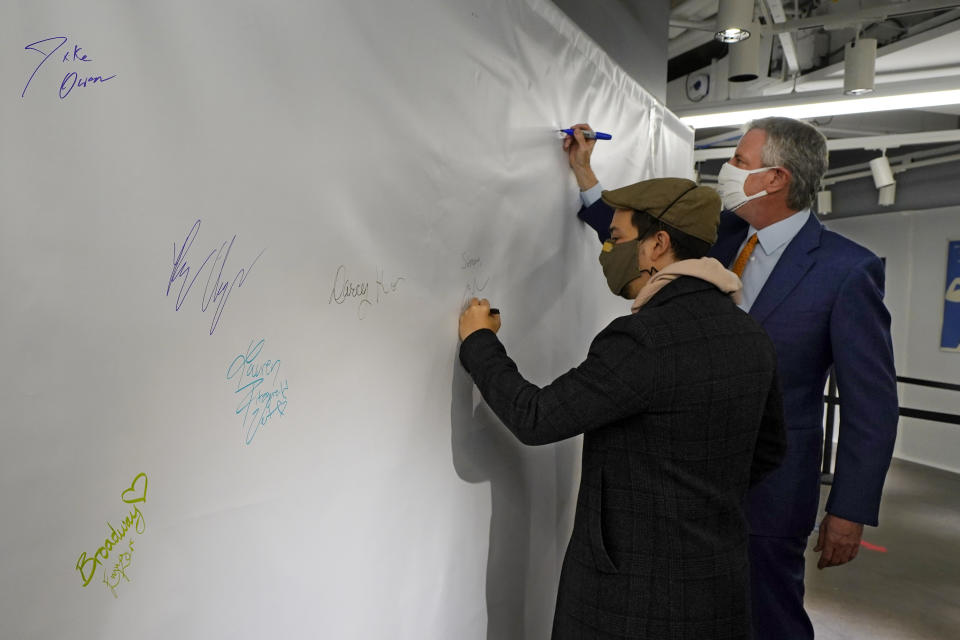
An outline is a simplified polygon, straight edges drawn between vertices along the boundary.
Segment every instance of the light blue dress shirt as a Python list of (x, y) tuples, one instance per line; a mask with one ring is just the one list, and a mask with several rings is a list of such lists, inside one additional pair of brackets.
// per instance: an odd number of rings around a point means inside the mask
[[(811, 213), (809, 208), (800, 211), (783, 220), (768, 226), (758, 232), (751, 224), (743, 242), (734, 256), (738, 256), (747, 241), (754, 233), (758, 233), (758, 244), (754, 249), (741, 277), (743, 283), (742, 300), (738, 306), (748, 313), (750, 309), (789, 243), (806, 223)], [(601, 198), (602, 187), (599, 183), (593, 187), (579, 193), (585, 207), (589, 207)]]
[(758, 234), (758, 242), (741, 276), (743, 286), (741, 302), (738, 306), (745, 311), (749, 311), (790, 241), (794, 238), (810, 217), (810, 209), (804, 209), (779, 222), (769, 225), (758, 232), (751, 224), (744, 241), (737, 250), (736, 256), (754, 233)]

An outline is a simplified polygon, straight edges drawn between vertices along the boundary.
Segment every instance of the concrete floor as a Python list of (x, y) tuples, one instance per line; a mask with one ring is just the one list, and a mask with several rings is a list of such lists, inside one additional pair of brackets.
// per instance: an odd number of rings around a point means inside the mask
[[(960, 475), (894, 459), (886, 481), (878, 528), (866, 527), (863, 539), (870, 544), (886, 548), (886, 553), (862, 547), (853, 563), (820, 571), (815, 567), (819, 555), (812, 552), (817, 533), (811, 536), (807, 552), (806, 607), (813, 621), (818, 640), (960, 640)], [(830, 487), (823, 487), (822, 501)]]

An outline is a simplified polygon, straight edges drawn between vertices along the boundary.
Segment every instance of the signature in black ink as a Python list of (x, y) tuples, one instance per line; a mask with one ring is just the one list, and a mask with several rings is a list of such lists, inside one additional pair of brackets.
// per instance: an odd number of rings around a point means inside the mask
[[(68, 42), (68, 36), (55, 36), (28, 44), (24, 50), (38, 52), (43, 58), (33, 71), (28, 79), (21, 96), (23, 98), (34, 77), (43, 65)], [(116, 77), (116, 73), (108, 76), (82, 74), (72, 70), (66, 73), (59, 87), (59, 96), (61, 100), (66, 98), (76, 87), (84, 88), (90, 85), (102, 84)], [(72, 51), (67, 48), (61, 59), (62, 63), (81, 63), (94, 62), (85, 52), (84, 54), (81, 46), (74, 44)]]
[(468, 269), (475, 268), (479, 269), (482, 265), (482, 260), (478, 257), (472, 256), (467, 252), (463, 252), (461, 255), (463, 262), (461, 269), (464, 270)]
[[(265, 343), (265, 338), (258, 341), (251, 341), (245, 353), (238, 354), (227, 368), (226, 380), (237, 378), (237, 388), (234, 394), (240, 394), (241, 399), (236, 410), (237, 415), (243, 414), (242, 422), (246, 431), (245, 442), (249, 446), (261, 426), (265, 425), (275, 415), (284, 416), (288, 401), (286, 393), (289, 387), (286, 378), (278, 383), (280, 360), (258, 360)], [(273, 391), (257, 391), (272, 373), (273, 378), (269, 385)]]
[(236, 238), (236, 234), (228, 241), (223, 241), (218, 249), (211, 250), (206, 256), (191, 278), (192, 267), (187, 260), (187, 254), (192, 246), (201, 225), (199, 218), (188, 233), (178, 252), (176, 243), (174, 243), (174, 257), (172, 270), (168, 283), (166, 295), (169, 296), (171, 289), (177, 280), (182, 280), (176, 299), (175, 308), (178, 312), (191, 291), (194, 284), (208, 263), (212, 260), (201, 300), (201, 311), (205, 313), (212, 303), (216, 305), (211, 322), (209, 334), (213, 335), (218, 325), (227, 301), (235, 286), (240, 289), (265, 249), (260, 252), (247, 267), (238, 270), (232, 280), (223, 280), (223, 273)]
[(381, 303), (388, 296), (397, 292), (401, 282), (407, 279), (402, 276), (391, 279), (384, 278), (384, 269), (377, 266), (372, 299), (370, 295), (370, 281), (354, 281), (349, 278), (345, 265), (340, 265), (335, 273), (332, 290), (328, 300), (328, 304), (335, 303), (339, 305), (350, 299), (358, 299), (357, 310), (358, 318), (363, 320), (372, 307)]
[(468, 271), (470, 280), (465, 284), (464, 294), (461, 299), (460, 306), (462, 308), (466, 305), (467, 301), (474, 297), (478, 297), (488, 286), (490, 278), (482, 275), (483, 264), (481, 258), (465, 252), (461, 254), (463, 262), (460, 270)]

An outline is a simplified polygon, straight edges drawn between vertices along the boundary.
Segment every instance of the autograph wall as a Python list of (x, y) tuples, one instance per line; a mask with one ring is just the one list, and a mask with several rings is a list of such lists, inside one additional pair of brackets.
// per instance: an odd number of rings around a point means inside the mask
[(595, 156), (610, 186), (646, 177), (689, 174), (692, 136), (616, 67), (547, 0), (425, 0), (358, 2), (99, 1), (83, 3), (36, 0), (5, 10), (0, 159), (3, 443), (0, 447), (0, 546), (3, 550), (0, 638), (534, 638), (546, 636), (577, 483), (577, 441), (532, 450), (515, 444), (485, 408), (456, 362), (456, 315), (470, 295), (488, 296), (503, 310), (503, 336), (524, 371), (542, 385), (582, 360), (593, 334), (628, 307), (609, 296), (596, 260), (597, 240), (576, 221), (577, 191), (553, 129), (586, 120), (615, 135)]

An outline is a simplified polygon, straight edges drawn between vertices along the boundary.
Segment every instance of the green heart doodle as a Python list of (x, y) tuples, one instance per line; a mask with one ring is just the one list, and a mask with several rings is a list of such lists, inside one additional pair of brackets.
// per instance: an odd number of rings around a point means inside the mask
[[(124, 490), (122, 494), (122, 501), (129, 504), (146, 501), (146, 494), (148, 482), (147, 475), (144, 473), (139, 473), (134, 479), (129, 488)], [(142, 484), (142, 488), (137, 488), (138, 482), (141, 478), (143, 480)]]

